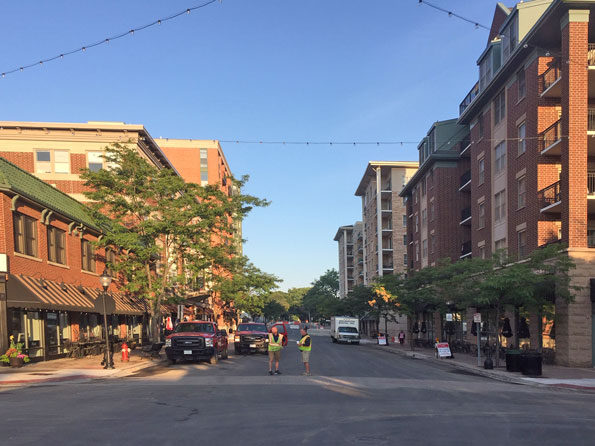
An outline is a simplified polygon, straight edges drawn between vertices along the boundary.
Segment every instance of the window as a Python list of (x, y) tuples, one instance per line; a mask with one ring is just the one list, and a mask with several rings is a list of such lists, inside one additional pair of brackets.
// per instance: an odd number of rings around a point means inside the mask
[(424, 177), (421, 181), (421, 194), (423, 198), (426, 194), (426, 180)]
[(498, 124), (504, 119), (505, 115), (505, 110), (506, 106), (505, 99), (505, 91), (504, 89), (494, 98), (494, 125)]
[(506, 145), (504, 141), (501, 141), (495, 148), (495, 173), (497, 174), (501, 172), (505, 169), (506, 165)]
[(502, 238), (502, 239), (496, 241), (495, 244), (495, 250), (496, 252), (501, 251), (501, 258), (504, 258), (506, 255), (506, 247), (507, 249), (506, 242), (506, 238)]
[(485, 227), (486, 216), (485, 211), (485, 202), (481, 202), (478, 206), (478, 229), (486, 228)]
[(413, 188), (414, 204), (417, 204), (418, 200), (417, 189), (416, 187), (414, 188)]
[(407, 245), (407, 235), (405, 235), (407, 234), (403, 235), (403, 245)]
[(66, 260), (65, 245), (66, 235), (65, 231), (59, 229), (48, 225), (47, 232), (48, 260), (51, 262), (62, 264), (66, 264)]
[(527, 254), (527, 250), (526, 243), (527, 243), (526, 236), (526, 232), (527, 231), (523, 230), (517, 233), (518, 247), (518, 255), (519, 259), (520, 259), (524, 258)]
[(81, 242), (81, 247), (82, 269), (86, 271), (92, 272), (96, 272), (95, 259), (95, 255), (91, 244), (88, 240), (82, 239)]
[(406, 265), (408, 264), (408, 257), (406, 253), (403, 256), (403, 264)]
[(428, 254), (428, 246), (427, 239), (426, 239), (422, 241), (422, 256), (423, 258), (427, 258)]
[(429, 184), (429, 188), (432, 189), (434, 185), (434, 173), (432, 169), (429, 174), (427, 178)]
[(523, 176), (517, 179), (517, 188), (518, 204), (517, 209), (520, 209), (526, 206), (526, 180), (525, 176)]
[(427, 210), (425, 209), (423, 209), (421, 213), (422, 219), (422, 228), (425, 227), (426, 227), (427, 221)]
[(429, 214), (429, 219), (430, 221), (434, 221), (435, 215), (435, 204), (433, 200), (431, 203), (430, 201)]
[(483, 91), (492, 78), (492, 63), (491, 54), (488, 54), (480, 64), (480, 91)]
[(432, 254), (435, 253), (436, 247), (436, 239), (435, 235), (431, 235), (430, 240), (430, 251)]
[(523, 121), (523, 123), (519, 125), (517, 129), (518, 141), (518, 155), (525, 153), (526, 149), (526, 139), (525, 141), (526, 133), (526, 125)]
[(403, 215), (402, 217), (403, 221), (403, 227), (406, 227), (407, 225), (407, 215)]
[(500, 221), (506, 217), (506, 200), (505, 189), (495, 194), (494, 199), (494, 218), (496, 222)]
[(14, 238), (14, 248), (16, 252), (37, 258), (37, 221), (31, 217), (18, 213), (14, 213), (13, 216)]
[(485, 180), (485, 160), (486, 159), (482, 158), (478, 160), (478, 184), (483, 184)]
[(484, 121), (483, 116), (481, 113), (478, 117), (478, 127), (479, 137), (480, 139), (483, 138), (484, 134)]
[(485, 245), (483, 245), (478, 248), (479, 250), (479, 258), (484, 259), (485, 259)]
[(42, 150), (38, 150), (36, 153), (36, 164), (35, 169), (36, 173), (52, 173), (51, 162), (51, 151), (47, 150), (48, 151)]
[(419, 230), (419, 219), (417, 213), (415, 216), (415, 232), (418, 232)]
[(200, 149), (200, 163), (201, 181), (201, 185), (205, 185), (208, 184), (208, 153), (207, 149)]
[(107, 248), (105, 253), (106, 267), (110, 276), (114, 277), (115, 274), (112, 268), (111, 268), (107, 265), (111, 265), (113, 266), (116, 262), (116, 254), (114, 250), (110, 248)]
[(522, 70), (517, 73), (518, 98), (519, 100), (525, 97), (526, 93), (526, 85), (525, 72), (526, 71)]
[(415, 244), (415, 260), (418, 261), (419, 261), (419, 245), (417, 241)]
[(87, 152), (88, 167), (90, 171), (95, 172), (99, 171), (99, 170), (103, 169), (104, 163), (103, 152)]

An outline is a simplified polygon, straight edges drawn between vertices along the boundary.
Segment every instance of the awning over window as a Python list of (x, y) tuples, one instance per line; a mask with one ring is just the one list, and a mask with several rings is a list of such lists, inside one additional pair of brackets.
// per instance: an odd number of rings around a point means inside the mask
[[(79, 286), (21, 275), (14, 275), (10, 274), (7, 283), (7, 307), (69, 311), (96, 312), (95, 301), (100, 297), (101, 289)], [(110, 292), (115, 302), (115, 309), (112, 314), (141, 315), (149, 311), (149, 306), (146, 301), (130, 298), (120, 293)]]

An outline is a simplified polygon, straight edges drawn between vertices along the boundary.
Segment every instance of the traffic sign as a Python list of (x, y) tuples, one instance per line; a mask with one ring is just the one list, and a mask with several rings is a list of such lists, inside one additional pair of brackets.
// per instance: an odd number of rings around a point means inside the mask
[(473, 318), (473, 322), (476, 323), (480, 323), (482, 322), (481, 318), (481, 314), (479, 313), (474, 313)]

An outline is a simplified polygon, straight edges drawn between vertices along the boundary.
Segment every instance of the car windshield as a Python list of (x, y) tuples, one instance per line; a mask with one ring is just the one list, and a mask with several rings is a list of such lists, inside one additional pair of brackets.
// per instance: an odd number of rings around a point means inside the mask
[(213, 325), (208, 323), (180, 323), (175, 330), (176, 333), (191, 332), (212, 333), (214, 332)]
[(266, 332), (266, 326), (263, 324), (239, 324), (238, 329), (238, 331), (255, 331)]
[(338, 331), (342, 333), (358, 333), (357, 329), (354, 327), (346, 327), (342, 326), (344, 327), (339, 327)]
[(274, 328), (277, 328), (279, 334), (280, 333), (284, 333), (286, 331), (284, 327), (284, 325), (280, 324), (278, 325), (274, 325)]

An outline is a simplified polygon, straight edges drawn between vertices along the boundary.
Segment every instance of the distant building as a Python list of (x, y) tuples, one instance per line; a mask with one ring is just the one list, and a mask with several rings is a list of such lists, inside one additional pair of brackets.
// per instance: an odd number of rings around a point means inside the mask
[(363, 249), (363, 283), (367, 285), (377, 277), (389, 274), (406, 273), (408, 261), (407, 254), (407, 219), (406, 208), (399, 194), (402, 188), (417, 171), (418, 162), (370, 161), (354, 195), (362, 197)]
[(339, 294), (340, 298), (344, 298), (353, 290), (354, 286), (363, 284), (363, 239), (362, 222), (356, 222), (354, 225), (340, 226), (334, 238), (338, 243), (339, 275)]

